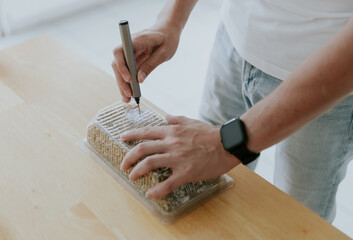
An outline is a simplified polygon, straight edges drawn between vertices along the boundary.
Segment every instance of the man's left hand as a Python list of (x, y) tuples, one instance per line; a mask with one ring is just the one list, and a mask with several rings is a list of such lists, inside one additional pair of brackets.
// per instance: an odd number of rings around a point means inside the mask
[[(148, 140), (153, 140), (140, 143), (127, 153), (122, 163), (121, 168), (125, 170), (129, 169), (134, 163), (139, 162), (133, 169), (129, 177), (132, 182), (150, 171), (157, 168), (168, 167), (172, 169), (172, 175), (164, 181), (157, 184), (149, 189), (146, 194), (149, 198), (159, 198), (164, 196), (185, 183), (215, 178), (227, 172), (240, 163), (239, 160), (224, 149), (221, 140), (219, 128), (213, 126), (197, 120), (190, 119), (185, 117), (168, 115), (166, 119), (170, 125), (168, 126), (146, 127), (129, 131), (121, 136), (123, 141)], [(143, 161), (137, 162), (144, 157)]]

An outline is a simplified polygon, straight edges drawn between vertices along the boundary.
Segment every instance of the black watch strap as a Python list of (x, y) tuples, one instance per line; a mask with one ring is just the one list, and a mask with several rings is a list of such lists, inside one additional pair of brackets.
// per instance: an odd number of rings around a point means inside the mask
[(251, 151), (247, 149), (246, 144), (245, 146), (237, 150), (231, 152), (231, 154), (238, 158), (244, 165), (246, 165), (257, 159), (260, 155), (260, 153), (256, 153)]

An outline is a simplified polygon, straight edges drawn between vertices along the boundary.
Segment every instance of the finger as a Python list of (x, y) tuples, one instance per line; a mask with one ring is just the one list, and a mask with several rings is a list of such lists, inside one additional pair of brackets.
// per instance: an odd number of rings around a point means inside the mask
[(125, 82), (130, 82), (131, 78), (130, 73), (127, 67), (123, 51), (123, 50), (121, 46), (114, 49), (113, 52), (115, 59), (118, 72), (120, 73), (122, 77)]
[(120, 92), (124, 102), (129, 102), (131, 98), (131, 90), (129, 84), (124, 81), (121, 76), (117, 69), (115, 60), (114, 62), (113, 60), (112, 66), (117, 82)]
[(141, 84), (145, 79), (155, 68), (166, 60), (165, 54), (163, 48), (160, 48), (154, 52), (148, 59), (141, 64), (138, 70), (138, 80)]
[(164, 152), (165, 148), (166, 148), (164, 144), (160, 141), (152, 141), (150, 142), (144, 142), (140, 143), (129, 151), (125, 156), (122, 162), (121, 167), (122, 170), (126, 170), (128, 169), (134, 164), (142, 158), (146, 156), (147, 156)]
[(137, 164), (133, 169), (129, 176), (130, 180), (134, 181), (140, 177), (155, 169), (163, 167), (171, 167), (166, 165), (168, 165), (168, 154), (155, 154), (147, 157)]
[(139, 70), (139, 68), (144, 61), (146, 61), (149, 56), (150, 55), (148, 55), (144, 53), (143, 54), (137, 55), (136, 56), (136, 66)]
[(126, 142), (138, 140), (154, 140), (163, 139), (165, 135), (165, 126), (154, 126), (152, 127), (145, 127), (131, 130), (121, 135), (121, 139)]
[(166, 115), (166, 119), (169, 124), (174, 125), (180, 125), (187, 124), (191, 121), (193, 120), (186, 117), (182, 116)]
[(149, 198), (160, 198), (165, 196), (183, 184), (182, 177), (176, 174), (172, 174), (171, 176), (164, 181), (157, 184), (151, 188), (146, 192), (146, 196)]

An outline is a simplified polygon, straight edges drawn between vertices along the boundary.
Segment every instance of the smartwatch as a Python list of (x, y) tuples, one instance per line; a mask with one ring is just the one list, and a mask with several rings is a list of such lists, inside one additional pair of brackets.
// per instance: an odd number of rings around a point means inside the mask
[(246, 145), (247, 141), (247, 136), (245, 126), (242, 120), (238, 118), (234, 118), (223, 124), (220, 130), (221, 139), (224, 149), (228, 151), (238, 159), (245, 165), (246, 165), (257, 159), (260, 155), (260, 153), (256, 153), (249, 150)]

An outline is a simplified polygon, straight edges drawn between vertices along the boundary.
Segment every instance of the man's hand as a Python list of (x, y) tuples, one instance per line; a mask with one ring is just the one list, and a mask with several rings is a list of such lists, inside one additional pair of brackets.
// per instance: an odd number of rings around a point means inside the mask
[(145, 140), (154, 140), (147, 142), (143, 142), (139, 144), (127, 153), (122, 163), (121, 168), (125, 170), (145, 156), (145, 159), (139, 162), (133, 169), (130, 175), (130, 180), (133, 181), (154, 169), (165, 167), (171, 168), (173, 173), (169, 178), (149, 189), (146, 193), (147, 197), (156, 198), (163, 197), (181, 185), (190, 182), (209, 179), (217, 177), (227, 172), (240, 163), (240, 161), (224, 149), (221, 140), (219, 128), (210, 125), (197, 120), (190, 119), (185, 117), (179, 117), (167, 115), (166, 119), (171, 126), (147, 127), (130, 131), (122, 136), (122, 141)]
[[(132, 35), (132, 42), (138, 73), (138, 80), (141, 84), (149, 74), (159, 65), (173, 57), (178, 46), (181, 33), (184, 26), (197, 0), (190, 0), (186, 1), (182, 0), (168, 0), (165, 4), (158, 16), (156, 23), (151, 27), (140, 32)], [(114, 60), (112, 66), (122, 98), (123, 102), (130, 102), (132, 93), (129, 84), (131, 77), (124, 58), (122, 46), (120, 45), (113, 50)]]
[[(170, 27), (162, 27), (153, 27), (132, 35), (132, 40), (138, 73), (138, 80), (141, 84), (149, 74), (158, 66), (172, 57), (176, 51), (179, 42), (180, 32)], [(131, 98), (132, 94), (129, 84), (131, 77), (125, 61), (122, 47), (121, 45), (114, 49), (113, 53), (115, 58), (112, 63), (112, 67), (114, 71), (121, 95), (124, 102), (129, 102)]]

